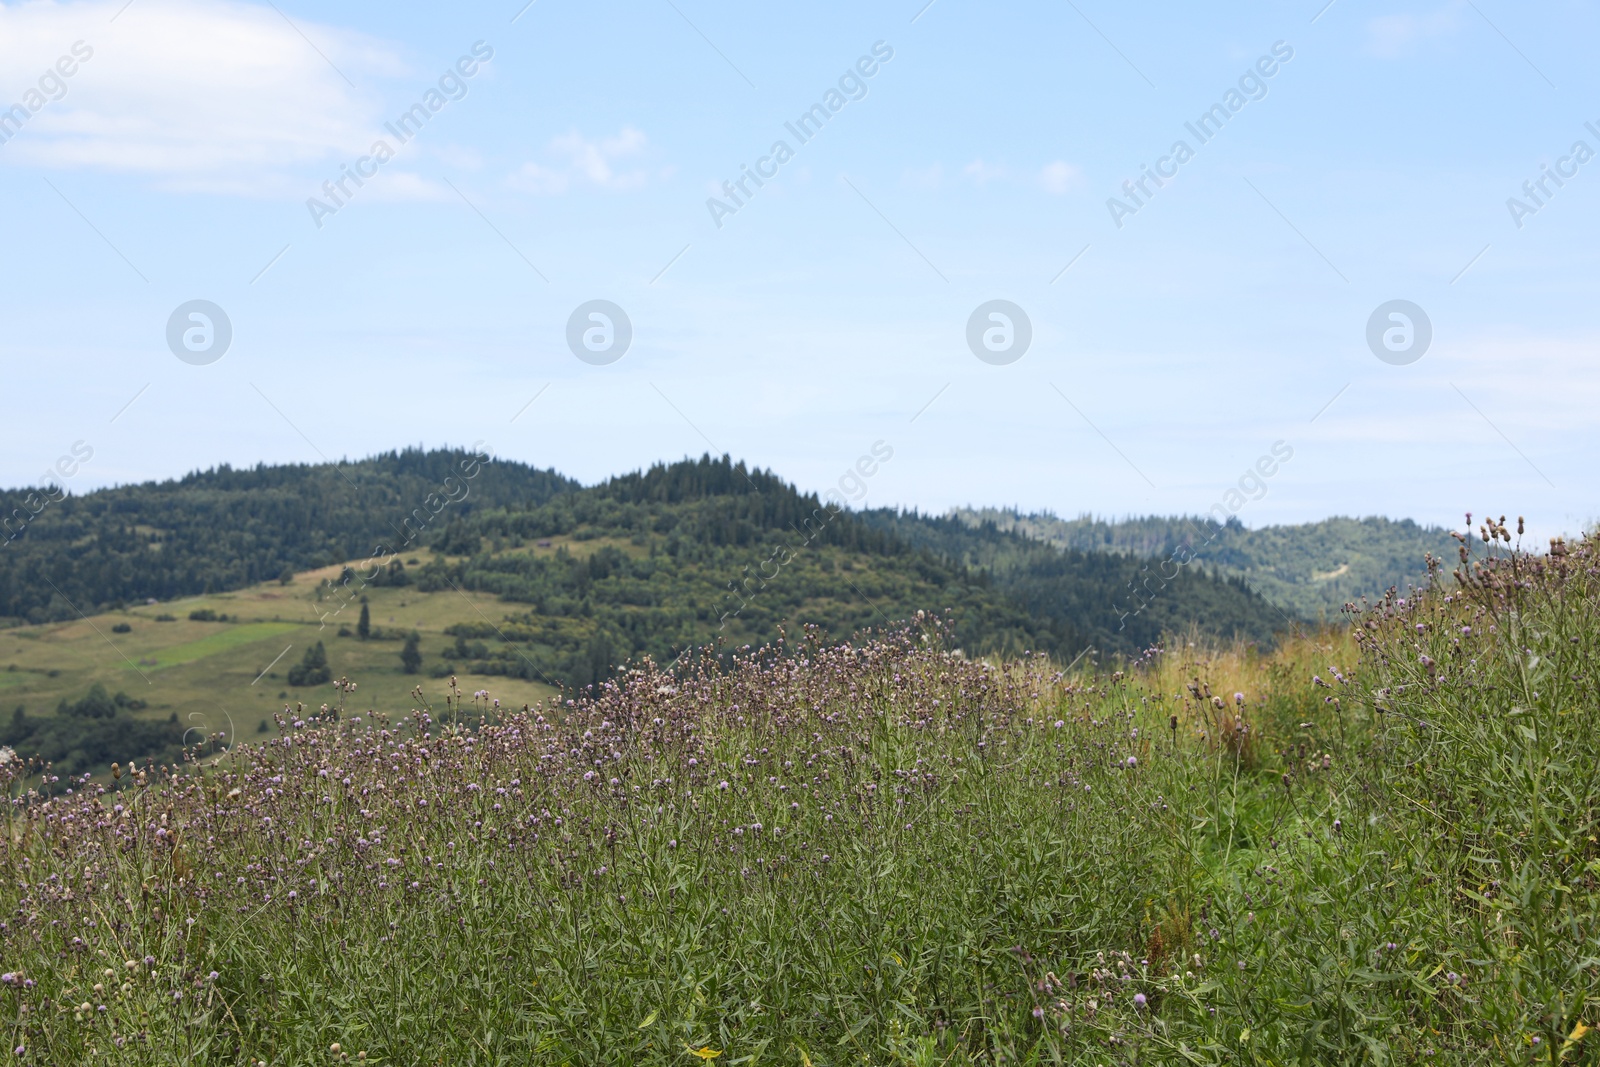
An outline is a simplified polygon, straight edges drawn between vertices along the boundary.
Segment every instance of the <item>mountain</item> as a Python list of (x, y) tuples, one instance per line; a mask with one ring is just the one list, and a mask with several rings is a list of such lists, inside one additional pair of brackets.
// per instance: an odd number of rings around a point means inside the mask
[[(439, 553), (411, 576), (420, 592), (449, 588), (494, 593), (509, 604), (504, 618), (457, 624), (450, 631), (458, 641), (446, 664), (469, 673), (556, 680), (579, 687), (602, 680), (623, 660), (646, 655), (667, 663), (689, 649), (719, 640), (729, 647), (764, 644), (812, 623), (837, 640), (868, 627), (888, 627), (920, 610), (951, 612), (954, 632), (969, 652), (1038, 650), (1073, 656), (1090, 640), (1068, 620), (1035, 617), (995, 588), (985, 572), (956, 564), (861, 522), (765, 472), (707, 456), (624, 476), (532, 506), (485, 509), (450, 523), (434, 543)], [(548, 552), (552, 538), (565, 542)]]
[[(0, 693), (11, 713), (0, 717), (0, 744), (77, 773), (118, 759), (175, 758), (180, 744), (270, 732), (269, 717), (287, 706), (333, 704), (391, 710), (433, 700), (443, 719), (461, 715), (468, 691), (476, 714), (495, 701), (510, 708), (609, 681), (621, 664), (647, 655), (663, 665), (710, 648), (725, 659), (743, 647), (793, 640), (811, 626), (826, 640), (843, 642), (931, 611), (968, 656), (1042, 652), (1063, 663), (1096, 651), (1134, 658), (1166, 634), (1197, 629), (1267, 644), (1297, 620), (1203, 563), (1153, 582), (1145, 560), (1130, 554), (1062, 549), (997, 525), (889, 511), (851, 512), (725, 456), (661, 464), (586, 487), (557, 474), (460, 450), (393, 453), (354, 463), (217, 470), (53, 500), (36, 493), (4, 494), (27, 518), (0, 549)], [(359, 697), (334, 686), (341, 680), (359, 684)]]
[(1234, 518), (1221, 525), (1202, 517), (1144, 517), (1111, 522), (1086, 515), (1069, 521), (1048, 513), (1024, 515), (1013, 509), (954, 509), (952, 516), (973, 529), (987, 524), (1068, 550), (1118, 553), (1146, 560), (1165, 560), (1183, 548), (1224, 576), (1236, 578), (1287, 613), (1307, 618), (1336, 618), (1346, 602), (1378, 597), (1391, 586), (1401, 589), (1426, 582), (1426, 554), (1454, 561), (1457, 544), (1446, 530), (1405, 520), (1335, 517), (1312, 523), (1247, 529)]
[(585, 488), (557, 474), (467, 451), (412, 451), (352, 463), (216, 469), (169, 482), (120, 487), (50, 502), (0, 554), (0, 612), (19, 623), (74, 619), (79, 612), (237, 589), (317, 566), (350, 563), (321, 596), (342, 603), (387, 583), (408, 583), (420, 593), (450, 590), (495, 594), (508, 610), (448, 624), (454, 646), (428, 655), (434, 669), (581, 686), (604, 680), (618, 662), (646, 654), (664, 662), (705, 643), (762, 644), (809, 623), (841, 640), (866, 627), (887, 627), (921, 610), (949, 612), (957, 640), (970, 653), (1039, 651), (1070, 658), (1088, 649), (1135, 655), (1168, 631), (1193, 626), (1268, 643), (1290, 620), (1238, 583), (1191, 567), (1154, 595), (1130, 598), (1141, 564), (1130, 556), (1057, 549), (1016, 532), (905, 513), (857, 513), (827, 505), (767, 472), (710, 456), (652, 467)]
[(1132, 656), (1159, 642), (1163, 635), (1195, 628), (1216, 636), (1245, 638), (1269, 645), (1275, 633), (1295, 628), (1302, 620), (1264, 600), (1236, 576), (1227, 576), (1205, 563), (1169, 567), (1166, 574), (1152, 573), (1143, 559), (1132, 554), (1059, 547), (994, 522), (971, 522), (954, 516), (936, 517), (884, 509), (862, 513), (860, 521), (943, 557), (990, 574), (994, 585), (1030, 614), (1040, 618), (1067, 621), (1089, 635), (1098, 649)]
[(73, 496), (46, 489), (0, 491), (0, 625), (65, 620), (106, 607), (235, 589), (293, 572), (367, 556), (380, 543), (396, 551), (414, 551), (437, 530), (442, 515), (465, 516), (480, 508), (540, 502), (580, 486), (564, 476), (464, 450), (406, 450), (351, 463), (217, 468), (175, 480), (124, 486)]

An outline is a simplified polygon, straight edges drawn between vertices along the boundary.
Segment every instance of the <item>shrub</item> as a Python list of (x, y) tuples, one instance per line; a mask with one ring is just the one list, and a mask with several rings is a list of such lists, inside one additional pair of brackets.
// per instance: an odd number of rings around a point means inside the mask
[(314, 645), (306, 650), (300, 662), (289, 669), (287, 679), (291, 686), (300, 687), (316, 686), (329, 682), (332, 676), (323, 642), (319, 641)]

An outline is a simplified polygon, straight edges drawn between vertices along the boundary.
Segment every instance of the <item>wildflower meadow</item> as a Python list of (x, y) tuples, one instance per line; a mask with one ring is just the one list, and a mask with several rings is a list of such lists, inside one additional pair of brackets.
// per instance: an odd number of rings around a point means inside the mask
[(1031, 653), (1002, 663), (962, 656), (942, 615), (842, 645), (809, 632), (664, 669), (646, 660), (602, 686), (537, 707), (501, 708), (491, 690), (457, 691), (440, 707), (366, 708), (350, 680), (327, 707), (286, 707), (260, 743), (199, 746), (178, 766), (118, 766), (110, 776), (69, 776), (21, 759), (0, 764), (8, 792), (0, 901), (0, 1062), (55, 1065), (570, 1064), (1059, 1064), (1598, 1063), (1600, 1003), (1600, 772), (1595, 665), (1600, 649), (1600, 543), (1584, 539), (1536, 556), (1513, 551), (1503, 519), (1463, 539), (1460, 567), (1432, 560), (1432, 587), (1349, 609), (1346, 625), (1286, 635), (1272, 651), (1175, 634), (1131, 661), (1065, 665)]

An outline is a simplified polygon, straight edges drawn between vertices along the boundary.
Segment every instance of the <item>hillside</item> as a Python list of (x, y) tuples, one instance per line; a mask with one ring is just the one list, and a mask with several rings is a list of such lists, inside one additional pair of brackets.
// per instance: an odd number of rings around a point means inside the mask
[(1144, 517), (1112, 522), (1085, 515), (1068, 521), (1049, 513), (1023, 515), (1013, 509), (965, 508), (952, 511), (952, 516), (975, 528), (987, 523), (1064, 549), (1125, 554), (1145, 559), (1166, 559), (1181, 546), (1198, 549), (1195, 557), (1224, 575), (1245, 580), (1254, 591), (1294, 616), (1336, 619), (1344, 604), (1365, 597), (1375, 599), (1391, 586), (1403, 590), (1424, 583), (1426, 554), (1453, 561), (1457, 547), (1447, 531), (1406, 520), (1335, 517), (1312, 523), (1247, 529), (1235, 519), (1221, 526), (1203, 517)]
[(1295, 628), (1300, 620), (1258, 596), (1239, 578), (1208, 564), (1173, 569), (1169, 581), (1150, 573), (1144, 560), (1131, 554), (1059, 547), (991, 523), (970, 524), (954, 517), (935, 517), (884, 509), (865, 512), (860, 520), (912, 544), (991, 575), (994, 585), (1034, 617), (1069, 622), (1094, 636), (1098, 649), (1131, 655), (1158, 643), (1163, 635), (1195, 628), (1209, 635), (1271, 643), (1273, 634)]
[[(1064, 662), (1089, 651), (1136, 656), (1167, 632), (1191, 627), (1269, 644), (1286, 617), (1241, 586), (1191, 569), (1137, 613), (1127, 608), (1140, 563), (1128, 556), (1061, 551), (1015, 534), (916, 516), (832, 510), (772, 474), (711, 457), (664, 464), (585, 488), (555, 474), (459, 452), (393, 454), (351, 465), (205, 472), (174, 482), (120, 488), (54, 503), (0, 554), (0, 596), (33, 623), (0, 630), (0, 742), (81, 770), (218, 732), (248, 735), (288, 701), (316, 707), (334, 698), (333, 680), (346, 676), (361, 687), (352, 702), (364, 707), (405, 705), (414, 686), (440, 700), (451, 674), (513, 707), (604, 681), (623, 663), (646, 656), (666, 665), (696, 647), (760, 645), (813, 626), (835, 641), (932, 611), (945, 616), (952, 639), (967, 655), (1046, 653)], [(459, 497), (431, 512), (435, 488)]]
[(100, 781), (0, 762), (8, 825), (0, 840), (0, 951), (11, 1063), (221, 1067), (251, 1064), (667, 1064), (1136, 1065), (1592, 1065), (1600, 1061), (1600, 862), (1600, 730), (1600, 544), (1587, 539), (1532, 558), (1499, 546), (1418, 596), (1384, 598), (1354, 626), (1288, 637), (1270, 652), (1198, 640), (1108, 671), (1087, 663), (1067, 672), (1034, 656), (1000, 662), (955, 655), (938, 619), (843, 646), (803, 635), (794, 655), (770, 649), (625, 672), (612, 686), (523, 708), (450, 713), (437, 699), (297, 714), (263, 740), (175, 767), (140, 766)]
[[(222, 732), (231, 741), (258, 737), (287, 703), (301, 702), (314, 709), (337, 698), (332, 680), (347, 676), (359, 686), (348, 702), (363, 709), (407, 705), (419, 684), (428, 700), (443, 704), (449, 685), (438, 654), (453, 642), (446, 630), (457, 623), (500, 617), (501, 609), (492, 593), (421, 592), (411, 585), (368, 586), (363, 592), (370, 621), (366, 640), (357, 634), (362, 606), (358, 597), (342, 607), (334, 592), (343, 567), (336, 565), (234, 591), (121, 608), (61, 622), (0, 629), (0, 744), (54, 761), (63, 773), (104, 769), (111, 761), (138, 758), (176, 759), (180, 745)], [(486, 680), (503, 704), (516, 706), (545, 699), (556, 690), (542, 682), (502, 678)], [(295, 672), (320, 641), (327, 663), (327, 676), (313, 682)], [(421, 663), (416, 674), (406, 673), (401, 658), (407, 636), (418, 634)], [(109, 699), (94, 700), (97, 685)]]
[[(910, 515), (891, 521), (876, 513), (833, 511), (769, 473), (706, 457), (631, 474), (527, 508), (485, 509), (448, 527), (438, 543), (456, 559), (430, 563), (416, 573), (421, 590), (454, 585), (531, 605), (505, 619), (455, 627), (474, 671), (529, 677), (548, 675), (578, 685), (606, 676), (602, 665), (647, 654), (665, 663), (689, 647), (721, 637), (728, 646), (769, 643), (807, 623), (836, 638), (903, 620), (922, 610), (950, 612), (953, 636), (968, 653), (1041, 651), (1070, 658), (1089, 648), (1135, 656), (1167, 630), (1199, 624), (1216, 633), (1268, 642), (1287, 621), (1262, 600), (1225, 581), (1194, 573), (1162, 596), (1159, 610), (1120, 620), (1114, 606), (1135, 576), (1138, 564), (1121, 556), (1066, 553), (1013, 536)], [(601, 547), (583, 560), (536, 552), (540, 541), (560, 536)]]
[(487, 507), (540, 502), (579, 484), (554, 473), (464, 450), (407, 451), (336, 464), (222, 467), (173, 480), (124, 486), (52, 499), (49, 490), (0, 490), (5, 542), (0, 545), (0, 623), (65, 621), (102, 608), (237, 589), (291, 573), (367, 556), (380, 544), (400, 553), (416, 552), (444, 521)]

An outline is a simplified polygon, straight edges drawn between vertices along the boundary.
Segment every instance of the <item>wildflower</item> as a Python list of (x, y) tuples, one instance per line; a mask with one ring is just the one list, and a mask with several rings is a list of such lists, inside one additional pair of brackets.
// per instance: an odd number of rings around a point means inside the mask
[(1133, 1001), (1136, 1007), (1143, 1008), (1147, 1005), (1147, 997), (1142, 993), (1136, 993), (1133, 998)]

